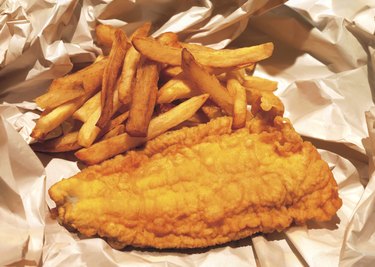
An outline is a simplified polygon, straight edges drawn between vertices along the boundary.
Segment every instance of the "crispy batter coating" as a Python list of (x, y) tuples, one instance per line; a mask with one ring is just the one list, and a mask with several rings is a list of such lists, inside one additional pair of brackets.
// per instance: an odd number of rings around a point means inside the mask
[(321, 158), (316, 149), (311, 143), (302, 141), (289, 122), (281, 117), (276, 117), (271, 125), (262, 125), (256, 117), (250, 122), (247, 128), (231, 132), (229, 118), (220, 118), (207, 124), (175, 131), (151, 141), (143, 150), (130, 152), (98, 165), (89, 167), (71, 178), (63, 180), (50, 188), (49, 193), (57, 205), (59, 218), (62, 223), (77, 230), (87, 236), (100, 235), (118, 248), (129, 245), (142, 247), (171, 248), (188, 248), (209, 246), (243, 238), (258, 232), (280, 231), (295, 223), (302, 224), (309, 220), (323, 221), (330, 220), (341, 205), (337, 185), (327, 164)]

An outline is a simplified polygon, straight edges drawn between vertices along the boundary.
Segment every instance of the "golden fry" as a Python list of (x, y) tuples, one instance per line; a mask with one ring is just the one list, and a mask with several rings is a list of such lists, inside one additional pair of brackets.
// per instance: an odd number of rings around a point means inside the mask
[[(192, 53), (199, 63), (205, 66), (216, 67), (220, 68), (227, 67), (234, 67), (249, 64), (268, 58), (273, 52), (273, 43), (266, 43), (259, 45), (250, 47), (240, 48), (232, 50), (227, 49), (219, 50), (200, 50), (193, 50)], [(135, 48), (143, 55), (155, 61), (171, 65), (181, 65), (181, 57), (182, 49), (180, 48), (164, 45), (152, 38), (147, 37), (145, 38), (135, 38), (132, 42)]]
[(209, 95), (206, 94), (194, 97), (182, 103), (168, 111), (151, 120), (148, 129), (147, 137), (133, 137), (126, 133), (98, 142), (87, 148), (82, 149), (76, 152), (75, 154), (77, 158), (89, 165), (96, 164), (101, 162), (116, 155), (138, 146), (176, 126), (193, 116), (196, 111), (200, 108), (207, 99)]
[(190, 51), (206, 52), (219, 51), (217, 50), (212, 48), (197, 44), (190, 43), (180, 42), (180, 46), (183, 48), (185, 48)]
[(135, 85), (134, 90), (132, 94), (132, 100), (129, 113), (129, 117), (126, 123), (126, 132), (132, 136), (144, 137), (147, 135), (147, 131), (153, 112), (155, 106), (158, 88), (157, 85), (159, 77), (159, 70), (158, 63), (152, 61), (146, 58), (143, 58), (140, 63), (140, 65), (137, 70)]
[(160, 79), (165, 82), (166, 82), (175, 77), (182, 72), (182, 68), (179, 66), (168, 66), (164, 68), (163, 68), (160, 73)]
[(119, 135), (125, 133), (125, 125), (121, 124), (116, 126), (115, 127), (105, 134), (103, 135), (102, 140), (108, 139)]
[(166, 103), (170, 103), (173, 101), (178, 99), (189, 98), (200, 94), (200, 90), (196, 89), (194, 83), (192, 82), (183, 75), (183, 73), (181, 73), (174, 78), (170, 80), (160, 88), (158, 92), (157, 103), (159, 104)]
[(110, 119), (110, 118), (113, 113), (113, 97), (117, 79), (119, 73), (122, 66), (126, 51), (128, 45), (127, 40), (125, 33), (121, 30), (116, 30), (114, 39), (111, 51), (109, 57), (109, 61), (105, 69), (103, 74), (103, 78), (101, 96), (101, 112), (100, 117), (96, 125), (100, 128), (103, 128)]
[(237, 79), (236, 80), (235, 76), (229, 78), (227, 82), (227, 86), (228, 90), (233, 97), (234, 98), (233, 113), (233, 121), (232, 126), (234, 129), (238, 129), (244, 127), (246, 123), (247, 105), (246, 95), (246, 91), (245, 89)]
[(93, 144), (95, 140), (100, 132), (100, 128), (96, 126), (96, 124), (100, 117), (101, 111), (101, 107), (98, 107), (89, 117), (87, 121), (82, 125), (79, 131), (78, 140), (79, 145), (84, 146), (82, 147), (87, 147)]
[(31, 134), (32, 137), (38, 140), (42, 140), (48, 133), (60, 125), (64, 121), (70, 117), (87, 99), (86, 97), (81, 97), (65, 103), (54, 109), (45, 115), (42, 114), (40, 118), (37, 120), (36, 125), (33, 130)]
[[(134, 79), (141, 55), (138, 52), (132, 45), (126, 53), (118, 86), (119, 93), (119, 97), (120, 101), (124, 104), (128, 104), (131, 100), (131, 93)], [(151, 27), (151, 23), (145, 23), (134, 32), (130, 38), (131, 40), (136, 37), (146, 37), (149, 32)]]
[(227, 90), (223, 87), (215, 76), (210, 74), (197, 62), (195, 60), (192, 54), (187, 50), (183, 48), (182, 57), (182, 67), (184, 74), (186, 78), (190, 79), (201, 92), (210, 94), (210, 99), (214, 102), (220, 107), (228, 114), (233, 114), (233, 100)]
[(55, 152), (53, 153), (72, 151), (80, 149), (81, 147), (78, 143), (78, 131), (75, 131), (54, 139), (49, 140), (42, 143), (36, 143), (32, 145), (32, 147), (35, 151), (42, 152)]
[(83, 122), (86, 122), (88, 119), (96, 109), (100, 107), (101, 97), (101, 92), (98, 92), (81, 106), (78, 110), (74, 112), (73, 117), (75, 119), (79, 120)]
[(67, 102), (75, 99), (81, 96), (87, 95), (91, 95), (99, 90), (102, 80), (102, 76), (106, 65), (108, 61), (105, 57), (102, 61), (96, 62), (81, 70), (75, 73), (67, 75), (63, 77), (55, 79), (51, 84), (48, 90), (48, 92), (36, 98), (35, 101), (40, 107), (45, 109), (50, 110)]
[(106, 25), (100, 24), (101, 25), (97, 25), (95, 29), (96, 35), (97, 40), (98, 44), (106, 47), (111, 47), (114, 39), (115, 32), (117, 29), (110, 25)]
[[(111, 122), (107, 123), (104, 127), (100, 128), (96, 125), (100, 117), (102, 110), (101, 106), (99, 105), (91, 114), (88, 118), (84, 123), (79, 131), (78, 143), (83, 147), (87, 147), (91, 145), (103, 131), (103, 130), (107, 129), (107, 125), (111, 125)], [(110, 117), (119, 109), (120, 105), (118, 98), (118, 92), (117, 88), (116, 88), (112, 97), (113, 97), (113, 104), (112, 113), (109, 115)]]
[[(66, 88), (59, 90), (51, 90), (44, 94), (36, 98), (35, 101), (39, 107), (43, 108), (44, 109), (50, 110), (56, 107), (69, 101), (85, 95), (85, 92), (82, 87), (82, 83), (78, 81), (77, 81), (73, 83), (72, 84), (72, 88)], [(56, 85), (57, 81), (56, 79), (53, 83)]]
[(244, 76), (243, 79), (242, 84), (244, 87), (257, 89), (267, 91), (274, 91), (277, 89), (278, 83), (267, 79), (253, 76)]
[(172, 32), (166, 32), (164, 33), (163, 33), (157, 37), (157, 41), (158, 41), (162, 44), (168, 46), (179, 48), (181, 48), (181, 46), (179, 42), (177, 34)]
[(115, 118), (110, 121), (101, 131), (98, 136), (100, 137), (101, 136), (105, 135), (105, 134), (113, 129), (119, 125), (124, 123), (124, 121), (128, 118), (129, 114), (129, 112), (127, 111), (119, 115)]

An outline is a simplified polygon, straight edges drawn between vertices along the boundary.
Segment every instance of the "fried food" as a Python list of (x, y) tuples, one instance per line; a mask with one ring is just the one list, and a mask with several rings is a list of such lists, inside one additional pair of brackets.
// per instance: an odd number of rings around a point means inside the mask
[(133, 137), (126, 133), (98, 142), (87, 148), (82, 149), (76, 152), (75, 156), (82, 161), (90, 165), (99, 163), (116, 155), (136, 147), (162, 134), (168, 130), (191, 118), (194, 114), (203, 104), (207, 99), (209, 95), (205, 94), (190, 99), (184, 102), (151, 120), (148, 128), (147, 137)]
[(243, 238), (258, 232), (282, 231), (293, 223), (302, 224), (310, 220), (321, 221), (329, 221), (341, 205), (337, 185), (328, 166), (311, 143), (303, 141), (286, 119), (276, 116), (272, 122), (266, 123), (257, 115), (248, 122), (247, 127), (235, 131), (231, 130), (231, 118), (223, 117), (195, 127), (182, 129), (164, 134), (149, 142), (143, 150), (130, 152), (98, 165), (86, 168), (81, 172), (52, 186), (49, 191), (50, 196), (56, 203), (59, 220), (65, 225), (74, 229), (87, 236), (99, 235), (107, 240), (113, 246), (119, 248), (129, 245), (140, 247), (173, 248), (186, 248), (205, 247)]
[(246, 123), (247, 106), (246, 91), (245, 89), (236, 78), (232, 77), (230, 77), (227, 82), (227, 88), (229, 92), (233, 97), (234, 101), (233, 108), (233, 128), (236, 129), (244, 127)]
[(101, 92), (101, 111), (99, 119), (96, 124), (97, 127), (102, 128), (107, 124), (111, 117), (114, 112), (113, 103), (114, 92), (116, 87), (117, 78), (123, 64), (123, 61), (125, 57), (126, 51), (128, 47), (127, 38), (125, 34), (122, 30), (116, 30), (114, 34), (114, 38), (113, 43), (109, 57), (108, 63), (104, 70), (103, 77), (102, 87)]
[(183, 48), (182, 53), (182, 67), (183, 71), (187, 78), (191, 80), (196, 87), (204, 93), (208, 93), (210, 95), (210, 99), (214, 102), (220, 107), (228, 114), (233, 114), (233, 99), (230, 95), (228, 91), (221, 85), (219, 81), (215, 76), (208, 73), (204, 68), (204, 67), (197, 62), (189, 51)]
[(157, 63), (146, 58), (142, 58), (140, 65), (137, 70), (136, 79), (134, 89), (132, 93), (132, 102), (129, 113), (129, 118), (126, 124), (126, 132), (132, 136), (141, 137), (147, 136), (147, 132), (149, 125), (154, 109), (156, 101), (158, 89), (157, 85), (159, 77), (159, 67)]
[(42, 152), (54, 152), (52, 153), (60, 152), (64, 152), (77, 150), (82, 147), (78, 144), (78, 131), (74, 131), (76, 132), (71, 132), (57, 138), (46, 141), (42, 143), (36, 143), (32, 145), (32, 147), (35, 151)]
[[(228, 49), (216, 50), (201, 46), (196, 46), (191, 51), (199, 63), (205, 66), (222, 68), (229, 67), (233, 67), (243, 65), (248, 65), (265, 59), (271, 56), (274, 48), (273, 43), (265, 43), (256, 46), (233, 49), (232, 50)], [(144, 37), (142, 38), (134, 38), (132, 42), (133, 46), (142, 54), (155, 61), (175, 66), (177, 65), (181, 65), (181, 58), (182, 48), (174, 47), (162, 44), (156, 40), (150, 37)], [(192, 46), (189, 47), (191, 50)]]
[[(131, 46), (126, 53), (121, 74), (120, 79), (118, 86), (119, 96), (120, 101), (124, 104), (128, 104), (130, 102), (131, 96), (132, 87), (134, 82), (133, 81), (135, 78), (137, 67), (139, 63), (141, 56), (135, 48)], [(141, 37), (147, 36), (149, 32), (151, 27), (151, 23), (147, 22), (137, 29), (135, 31), (130, 38), (131, 40), (136, 37)]]

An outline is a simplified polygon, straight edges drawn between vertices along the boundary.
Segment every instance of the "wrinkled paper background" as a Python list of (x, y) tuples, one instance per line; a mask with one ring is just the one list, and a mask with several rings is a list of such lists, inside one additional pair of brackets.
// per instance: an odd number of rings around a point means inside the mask
[[(375, 181), (374, 176), (375, 122), (374, 94), (375, 86), (374, 64), (375, 60), (375, 2), (371, 0), (314, 0), (268, 1), (262, 0), (238, 1), (106, 0), (63, 0), (59, 1), (37, 0), (5, 0), (0, 5), (0, 204), (0, 265), (43, 266), (252, 266), (370, 266), (375, 264)], [(290, 118), (298, 132), (314, 143), (330, 166), (339, 185), (343, 206), (332, 221), (325, 223), (311, 223), (304, 227), (293, 227), (281, 233), (260, 235), (210, 249), (183, 251), (174, 250), (168, 251), (129, 249), (122, 251), (112, 250), (102, 239), (85, 239), (70, 233), (49, 217), (48, 208), (54, 205), (45, 193), (52, 183), (79, 171), (76, 162), (41, 154), (35, 155), (27, 144), (31, 142), (30, 134), (37, 116), (32, 99), (44, 92), (52, 79), (68, 73), (72, 68), (92, 61), (102, 51), (95, 44), (94, 28), (97, 23), (112, 24), (130, 33), (145, 21), (153, 21), (153, 36), (166, 31), (177, 32), (181, 40), (204, 44), (215, 48), (247, 46), (267, 41), (275, 42), (275, 51), (272, 58), (258, 64), (255, 75), (279, 81), (278, 94), (287, 108), (285, 116)]]

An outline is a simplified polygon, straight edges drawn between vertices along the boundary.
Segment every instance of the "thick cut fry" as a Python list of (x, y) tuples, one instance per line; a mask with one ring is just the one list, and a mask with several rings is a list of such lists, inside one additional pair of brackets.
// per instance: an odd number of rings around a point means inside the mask
[(160, 77), (163, 81), (167, 81), (173, 78), (182, 72), (182, 68), (179, 66), (168, 66), (161, 71), (160, 76), (162, 77)]
[(96, 62), (81, 70), (75, 73), (67, 75), (63, 77), (54, 80), (51, 84), (49, 88), (47, 93), (42, 95), (35, 99), (35, 101), (40, 107), (45, 109), (50, 110), (58, 106), (67, 102), (75, 99), (83, 95), (90, 95), (99, 90), (102, 80), (104, 69), (108, 61), (106, 57), (103, 60)]
[(110, 25), (106, 25), (100, 24), (101, 25), (97, 25), (95, 29), (96, 35), (97, 40), (98, 44), (106, 47), (111, 47), (114, 39), (115, 32), (117, 29)]
[(38, 140), (42, 140), (48, 133), (60, 125), (64, 121), (70, 117), (82, 104), (86, 101), (87, 97), (82, 97), (65, 103), (54, 109), (46, 115), (43, 115), (37, 120), (36, 125), (31, 134), (32, 137)]
[(190, 52), (195, 51), (202, 52), (206, 52), (219, 51), (217, 50), (212, 48), (197, 44), (190, 43), (180, 42), (180, 46), (189, 50)]
[(147, 137), (132, 137), (126, 133), (98, 142), (89, 147), (80, 150), (75, 153), (76, 157), (89, 165), (96, 164), (123, 152), (136, 147), (178, 125), (184, 121), (192, 117), (196, 111), (200, 108), (207, 99), (209, 95), (205, 94), (190, 99), (182, 103), (168, 111), (151, 120), (148, 129)]
[(71, 132), (63, 136), (41, 143), (36, 143), (32, 145), (32, 147), (35, 151), (42, 152), (55, 152), (53, 153), (72, 151), (80, 149), (81, 147), (78, 143), (78, 131), (74, 131), (76, 132)]
[(99, 137), (105, 135), (105, 134), (113, 129), (119, 125), (124, 123), (124, 121), (128, 118), (129, 114), (129, 112), (127, 111), (119, 115), (115, 118), (110, 121), (101, 131), (98, 136)]
[(96, 109), (100, 107), (100, 100), (101, 92), (98, 92), (81, 106), (73, 115), (73, 118), (79, 120), (83, 122), (86, 122)]
[(115, 127), (105, 134), (103, 135), (102, 140), (108, 139), (119, 135), (125, 133), (125, 125), (121, 124), (116, 126)]
[(179, 48), (181, 48), (181, 46), (179, 42), (177, 34), (172, 32), (165, 32), (158, 36), (157, 39), (161, 44), (168, 46)]
[[(203, 51), (193, 50), (192, 53), (199, 63), (205, 66), (216, 67), (220, 68), (225, 67), (232, 67), (249, 64), (255, 62), (268, 58), (273, 52), (273, 43), (266, 43), (259, 45), (250, 47), (240, 48), (232, 50), (226, 49), (209, 51), (207, 50)], [(147, 38), (135, 38), (132, 42), (134, 47), (143, 55), (155, 61), (171, 65), (181, 65), (181, 55), (182, 49), (168, 46), (162, 44), (156, 40), (149, 37)]]
[(201, 106), (202, 106), (209, 96), (208, 94), (204, 94), (197, 96), (193, 97), (185, 101), (168, 111), (154, 118), (150, 123), (147, 138), (149, 140), (154, 138), (165, 132), (169, 129), (174, 127), (184, 121), (192, 117)]
[(233, 97), (234, 98), (233, 117), (233, 122), (232, 126), (234, 129), (238, 129), (244, 127), (246, 123), (247, 104), (246, 97), (246, 90), (241, 84), (235, 77), (236, 76), (233, 76), (229, 78), (227, 82), (227, 86), (228, 90)]
[(278, 83), (267, 79), (253, 76), (246, 76), (244, 77), (243, 78), (242, 85), (245, 87), (250, 88), (254, 88), (259, 90), (270, 91), (274, 91), (277, 89)]
[(101, 112), (100, 117), (96, 125), (97, 127), (102, 128), (106, 125), (110, 118), (113, 113), (113, 98), (114, 92), (116, 85), (117, 78), (122, 66), (126, 51), (128, 45), (127, 40), (125, 33), (121, 30), (116, 30), (114, 39), (111, 51), (109, 57), (109, 61), (105, 69), (103, 74), (103, 78), (101, 96)]
[(100, 132), (100, 128), (96, 126), (96, 124), (100, 117), (101, 111), (101, 107), (98, 107), (91, 115), (88, 119), (82, 126), (79, 131), (78, 140), (79, 145), (86, 147), (90, 146), (95, 140)]
[[(119, 93), (119, 97), (120, 101), (124, 104), (128, 104), (131, 100), (131, 95), (133, 83), (139, 61), (141, 56), (135, 48), (131, 46), (126, 53), (118, 86)], [(138, 37), (143, 37), (147, 36), (151, 27), (151, 23), (145, 23), (132, 34), (131, 39)]]
[[(79, 131), (79, 133), (78, 142), (81, 146), (86, 147), (90, 146), (97, 138), (102, 131), (101, 129), (106, 129), (107, 125), (112, 123), (111, 122), (107, 123), (103, 128), (100, 128), (96, 125), (100, 117), (102, 110), (100, 104), (97, 108), (89, 117), (84, 123)], [(116, 88), (112, 97), (113, 97), (113, 105), (112, 112), (110, 115), (110, 117), (119, 109), (120, 105), (118, 98), (118, 93), (117, 88)]]
[(84, 95), (86, 93), (85, 92), (82, 87), (82, 83), (78, 81), (73, 83), (72, 84), (72, 88), (65, 88), (62, 90), (52, 90), (36, 98), (35, 101), (38, 105), (39, 107), (50, 110), (68, 101), (73, 100)]
[(157, 86), (158, 81), (159, 77), (159, 67), (157, 63), (146, 58), (143, 58), (140, 63), (140, 65), (137, 70), (135, 85), (132, 95), (132, 100), (129, 113), (129, 117), (126, 123), (126, 132), (133, 136), (144, 137), (147, 135), (147, 131), (155, 105), (156, 101), (158, 87)]
[(183, 73), (181, 73), (172, 79), (162, 86), (158, 92), (157, 103), (160, 104), (166, 103), (170, 103), (173, 101), (178, 99), (189, 98), (200, 94), (199, 90), (195, 88), (195, 84), (191, 81), (185, 77)]
[(233, 100), (227, 90), (222, 86), (218, 80), (214, 75), (210, 75), (198, 62), (196, 62), (192, 54), (187, 50), (183, 48), (182, 57), (182, 67), (184, 75), (193, 82), (198, 89), (204, 93), (208, 93), (210, 95), (210, 99), (223, 109), (226, 113), (231, 115), (233, 112)]
[(146, 37), (148, 35), (152, 25), (151, 22), (146, 22), (143, 24), (134, 31), (130, 37), (130, 41), (134, 40), (133, 39), (133, 38), (140, 37)]

